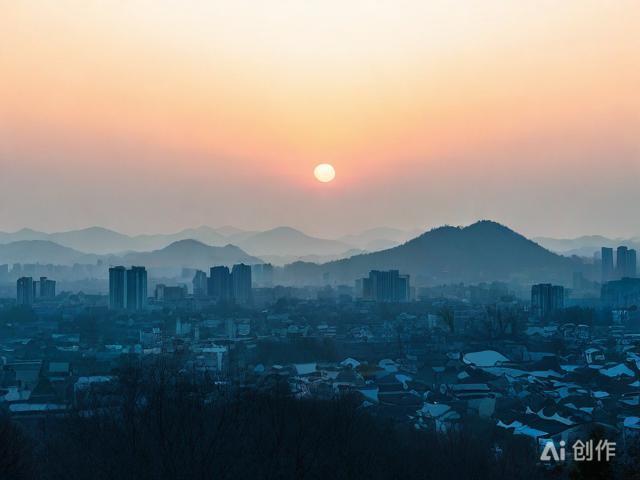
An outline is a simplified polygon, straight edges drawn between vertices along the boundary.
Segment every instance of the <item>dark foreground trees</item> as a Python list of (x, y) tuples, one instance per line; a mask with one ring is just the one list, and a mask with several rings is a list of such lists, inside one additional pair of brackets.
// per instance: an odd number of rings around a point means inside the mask
[(497, 454), (491, 434), (481, 428), (470, 427), (450, 435), (432, 434), (415, 430), (373, 417), (353, 397), (330, 401), (294, 400), (278, 390), (268, 393), (202, 387), (201, 383), (189, 382), (160, 368), (143, 374), (138, 369), (123, 370), (117, 390), (90, 401), (85, 410), (62, 418), (49, 418), (32, 429), (29, 444), (15, 452), (17, 466), (29, 463), (18, 478), (69, 479), (428, 479), (511, 479), (542, 478), (529, 445), (517, 440), (509, 443)]
[(33, 459), (31, 455), (31, 444), (24, 434), (20, 426), (11, 421), (9, 417), (0, 413), (0, 479), (27, 479), (32, 478), (33, 474), (32, 465)]

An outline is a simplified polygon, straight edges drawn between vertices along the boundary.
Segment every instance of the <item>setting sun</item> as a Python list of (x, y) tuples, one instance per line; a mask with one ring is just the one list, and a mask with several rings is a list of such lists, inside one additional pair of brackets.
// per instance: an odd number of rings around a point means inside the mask
[(326, 183), (333, 181), (335, 177), (335, 170), (333, 166), (329, 164), (320, 164), (315, 167), (314, 171), (314, 175), (317, 180), (321, 182)]

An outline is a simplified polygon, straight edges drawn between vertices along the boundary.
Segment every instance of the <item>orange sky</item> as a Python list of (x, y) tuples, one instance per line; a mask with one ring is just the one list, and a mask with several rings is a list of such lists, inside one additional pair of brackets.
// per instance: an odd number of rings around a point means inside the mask
[[(640, 235), (640, 216), (635, 214), (640, 154), (640, 4), (636, 1), (378, 1), (70, 1), (3, 2), (0, 15), (0, 231), (27, 226), (49, 230), (98, 224), (130, 232), (168, 230), (201, 224), (264, 228), (287, 223), (325, 236), (381, 224), (410, 228), (494, 218), (528, 233), (563, 235), (595, 232)], [(338, 177), (334, 183), (320, 186), (312, 177), (313, 166), (324, 161), (335, 165)]]

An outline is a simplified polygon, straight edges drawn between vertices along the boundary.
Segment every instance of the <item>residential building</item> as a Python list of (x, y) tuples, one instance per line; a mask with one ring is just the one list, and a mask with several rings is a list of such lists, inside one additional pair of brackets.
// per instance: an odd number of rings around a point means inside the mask
[(616, 276), (618, 280), (626, 276), (627, 268), (627, 260), (628, 248), (625, 246), (619, 246), (616, 251)]
[(606, 247), (602, 247), (601, 252), (601, 278), (603, 283), (614, 280), (615, 275), (613, 255), (613, 249)]
[(216, 301), (229, 301), (231, 298), (231, 275), (228, 267), (224, 266), (215, 266), (210, 269), (210, 276), (208, 280), (208, 295)]
[(207, 276), (205, 272), (200, 270), (197, 270), (194, 275), (192, 282), (193, 288), (193, 295), (196, 297), (203, 297), (207, 295)]
[(630, 278), (635, 278), (637, 273), (637, 257), (636, 250), (623, 246), (618, 246), (616, 253), (616, 258), (615, 279)]
[(637, 275), (637, 255), (635, 249), (629, 249), (627, 252), (626, 268), (625, 277), (630, 278), (635, 278)]
[(56, 282), (45, 277), (40, 277), (40, 281), (35, 282), (36, 296), (37, 298), (46, 299), (51, 299), (55, 298), (56, 292)]
[(233, 266), (231, 274), (232, 292), (232, 297), (235, 302), (239, 304), (248, 304), (251, 302), (252, 276), (252, 270), (249, 265), (241, 264), (237, 264)]
[(608, 282), (601, 286), (601, 301), (604, 306), (612, 308), (629, 308), (635, 306), (640, 306), (640, 279), (634, 278), (624, 278), (619, 280)]
[(147, 306), (147, 272), (145, 267), (138, 266), (134, 266), (127, 270), (124, 266), (117, 266), (109, 269), (109, 309), (125, 309), (137, 311), (142, 310)]
[(538, 284), (532, 286), (531, 293), (531, 306), (533, 317), (541, 319), (546, 318), (556, 311), (564, 308), (564, 298), (565, 294), (564, 287), (548, 284)]
[(129, 310), (140, 311), (146, 308), (148, 295), (147, 288), (147, 272), (144, 266), (132, 266), (126, 273), (126, 308)]
[(17, 305), (29, 306), (33, 304), (34, 300), (34, 283), (32, 277), (22, 277), (17, 280)]
[(373, 270), (369, 273), (369, 277), (356, 281), (356, 290), (362, 299), (380, 302), (407, 302), (410, 298), (410, 283), (408, 275), (400, 275), (398, 270), (383, 271)]
[(124, 309), (126, 306), (126, 298), (127, 278), (126, 269), (123, 265), (109, 268), (109, 308), (115, 310)]

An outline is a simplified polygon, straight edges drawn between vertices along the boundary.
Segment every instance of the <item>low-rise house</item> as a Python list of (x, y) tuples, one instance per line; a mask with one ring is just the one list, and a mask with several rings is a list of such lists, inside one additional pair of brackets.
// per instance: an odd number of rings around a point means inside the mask
[(605, 356), (603, 350), (595, 347), (591, 347), (584, 351), (584, 359), (588, 365), (594, 364), (601, 363), (605, 361)]

